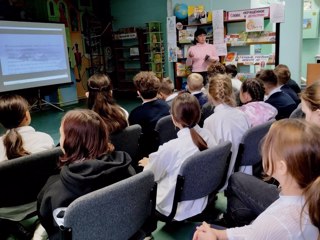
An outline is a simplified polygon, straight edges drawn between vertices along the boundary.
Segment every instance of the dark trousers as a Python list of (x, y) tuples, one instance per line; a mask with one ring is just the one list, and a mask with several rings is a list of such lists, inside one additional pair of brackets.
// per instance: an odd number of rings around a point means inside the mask
[(208, 80), (208, 76), (207, 72), (194, 72), (192, 73), (197, 73), (201, 75), (202, 75), (203, 79), (203, 85), (205, 86), (207, 84)]
[(249, 224), (260, 214), (276, 200), (279, 198), (279, 192), (276, 186), (272, 184), (269, 184), (253, 176), (238, 172), (231, 175), (226, 192), (227, 200), (228, 198), (227, 208), (227, 212), (225, 216), (226, 220), (235, 226), (241, 226)]

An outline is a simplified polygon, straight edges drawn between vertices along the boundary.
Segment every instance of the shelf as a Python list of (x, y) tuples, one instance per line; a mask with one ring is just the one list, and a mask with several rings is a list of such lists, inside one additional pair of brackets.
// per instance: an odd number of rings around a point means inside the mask
[(116, 47), (113, 49), (117, 50), (121, 50), (133, 48), (139, 47), (139, 45), (129, 45), (131, 46), (126, 46)]
[(262, 44), (260, 45), (269, 44), (276, 44), (276, 42), (274, 41), (270, 42), (272, 41), (268, 41), (262, 42), (259, 41), (255, 42), (249, 42), (237, 43), (239, 44), (235, 43), (235, 45), (231, 43), (227, 43), (227, 46), (230, 47), (240, 47), (244, 46), (257, 45)]
[(185, 25), (181, 25), (184, 27), (193, 27), (198, 26), (196, 27), (201, 26), (208, 26), (212, 25), (212, 22), (208, 22), (210, 23), (200, 24), (202, 23), (197, 24), (193, 24), (187, 25), (189, 24)]
[(125, 62), (136, 61), (140, 61), (140, 58), (119, 58), (118, 61)]
[(163, 51), (161, 52), (146, 52), (145, 54), (149, 55), (152, 54), (163, 54), (164, 56), (164, 52)]
[(153, 32), (145, 32), (144, 34), (157, 33), (163, 34), (162, 33), (164, 32), (155, 31)]
[(152, 61), (154, 62), (152, 62), (148, 61), (150, 62), (146, 62), (146, 64), (162, 64), (160, 63), (164, 64), (165, 62), (166, 61), (156, 62)]
[[(251, 64), (237, 63), (237, 66), (248, 66), (259, 65), (259, 63)], [(273, 63), (269, 62), (271, 63), (266, 63), (266, 65), (275, 65), (274, 61)]]
[(163, 44), (163, 41), (159, 41), (161, 42), (149, 42), (143, 43), (147, 45), (154, 44)]
[(117, 69), (118, 72), (137, 72), (141, 71), (141, 68), (128, 68), (124, 69)]
[[(224, 23), (233, 23), (244, 22), (247, 20), (245, 19), (239, 19), (237, 20), (224, 20)], [(264, 21), (265, 20), (269, 19), (269, 17), (264, 17)]]

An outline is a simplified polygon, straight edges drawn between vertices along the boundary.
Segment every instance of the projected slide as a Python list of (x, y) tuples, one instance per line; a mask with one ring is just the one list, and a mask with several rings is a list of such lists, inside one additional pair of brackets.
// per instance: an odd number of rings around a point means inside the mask
[(66, 39), (65, 28), (64, 24), (48, 23), (23, 22), (5, 21), (0, 21), (0, 92), (12, 91), (30, 88), (36, 88), (67, 83), (71, 83), (71, 77)]
[(24, 35), (23, 38), (19, 35), (13, 34), (3, 34), (1, 37), (1, 63), (2, 73), (4, 76), (8, 75), (47, 71), (67, 69), (65, 58), (63, 36), (59, 35)]

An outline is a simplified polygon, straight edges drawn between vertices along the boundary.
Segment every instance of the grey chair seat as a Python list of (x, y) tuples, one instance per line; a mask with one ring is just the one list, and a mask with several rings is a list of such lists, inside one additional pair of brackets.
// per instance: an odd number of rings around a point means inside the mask
[(173, 220), (177, 211), (178, 203), (183, 201), (194, 200), (205, 197), (218, 192), (226, 181), (227, 172), (229, 165), (231, 153), (231, 142), (227, 141), (216, 146), (197, 153), (187, 158), (181, 167), (177, 180), (174, 197), (172, 211), (167, 217), (159, 213), (157, 215), (158, 219), (162, 221), (169, 222)]
[[(156, 227), (156, 223), (153, 216), (155, 208), (156, 190), (153, 173), (150, 171), (145, 171), (131, 177), (80, 197), (73, 201), (68, 207), (64, 209), (64, 213), (59, 212), (58, 214), (63, 215), (63, 225), (60, 226), (63, 239), (88, 240), (86, 239), (105, 240), (136, 239), (143, 239), (147, 233), (151, 233)], [(56, 215), (55, 218), (61, 218), (61, 216)]]

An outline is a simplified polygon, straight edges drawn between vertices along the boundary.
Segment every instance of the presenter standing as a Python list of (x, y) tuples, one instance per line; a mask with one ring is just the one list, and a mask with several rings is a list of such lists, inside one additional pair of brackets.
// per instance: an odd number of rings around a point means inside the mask
[(186, 65), (188, 66), (192, 66), (192, 72), (194, 73), (198, 73), (202, 75), (204, 80), (204, 85), (206, 85), (207, 81), (207, 69), (208, 65), (212, 62), (219, 61), (219, 57), (217, 54), (215, 46), (211, 44), (206, 43), (206, 38), (207, 32), (203, 29), (197, 29), (195, 32), (194, 37), (194, 41), (195, 45), (189, 48), (187, 56)]

